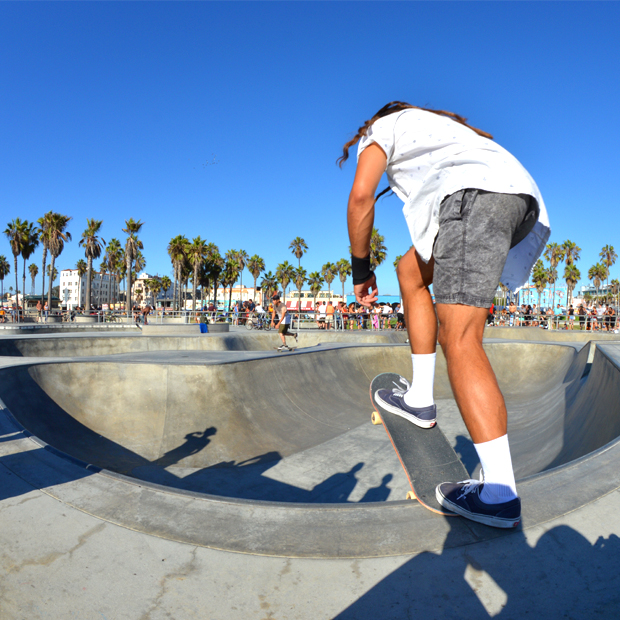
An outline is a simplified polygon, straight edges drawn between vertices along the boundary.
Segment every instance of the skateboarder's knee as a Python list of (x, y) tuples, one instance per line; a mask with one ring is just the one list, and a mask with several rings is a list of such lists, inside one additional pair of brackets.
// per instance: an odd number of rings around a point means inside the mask
[(397, 275), (401, 290), (405, 291), (426, 288), (432, 283), (433, 277), (433, 260), (431, 259), (429, 263), (425, 263), (412, 247), (400, 260), (397, 267)]

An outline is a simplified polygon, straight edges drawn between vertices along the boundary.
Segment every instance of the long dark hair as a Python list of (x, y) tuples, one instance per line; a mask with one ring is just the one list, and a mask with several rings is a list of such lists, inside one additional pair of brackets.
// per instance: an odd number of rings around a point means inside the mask
[(467, 122), (466, 118), (452, 112), (441, 110), (437, 110), (415, 106), (405, 102), (393, 101), (384, 106), (370, 119), (365, 122), (358, 130), (356, 135), (343, 146), (343, 155), (337, 159), (337, 164), (341, 167), (348, 158), (350, 147), (356, 144), (362, 137), (367, 135), (368, 128), (377, 120), (387, 115), (407, 109), (418, 109), (434, 113), (438, 115), (445, 116), (471, 129), (479, 135), (486, 138), (493, 139), (492, 135), (484, 131), (471, 126)]

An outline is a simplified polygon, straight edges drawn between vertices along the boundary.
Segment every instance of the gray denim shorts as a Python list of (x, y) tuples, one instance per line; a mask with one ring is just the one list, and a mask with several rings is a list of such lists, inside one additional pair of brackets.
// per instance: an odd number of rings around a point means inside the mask
[(496, 292), (509, 250), (528, 235), (537, 220), (539, 211), (536, 200), (526, 195), (501, 194), (472, 189), (466, 189), (446, 197), (442, 203), (439, 216), (439, 229), (433, 247), (434, 266), (433, 287), (436, 303), (457, 304), (486, 308), (490, 307)]

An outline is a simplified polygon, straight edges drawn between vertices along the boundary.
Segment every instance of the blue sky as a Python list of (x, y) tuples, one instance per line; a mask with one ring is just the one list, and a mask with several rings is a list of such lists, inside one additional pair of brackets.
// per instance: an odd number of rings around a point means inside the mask
[[(172, 275), (165, 246), (173, 235), (200, 236), (217, 244), (222, 252), (240, 248), (263, 257), (272, 272), (283, 260), (297, 261), (287, 248), (294, 237), (303, 236), (310, 248), (301, 263), (309, 272), (347, 256), (346, 203), (355, 168), (354, 157), (341, 171), (335, 164), (344, 142), (381, 106), (394, 99), (458, 112), (489, 133), (525, 165), (540, 186), (552, 221), (552, 241), (574, 240), (583, 250), (578, 266), (584, 278), (604, 244), (612, 244), (620, 251), (616, 181), (620, 164), (619, 134), (620, 2), (301, 2), (79, 3), (1, 2), (0, 7), (0, 202), (4, 224), (16, 217), (35, 220), (50, 208), (72, 216), (70, 242), (57, 262), (61, 268), (71, 268), (84, 253), (77, 243), (89, 217), (103, 220), (102, 238), (123, 238), (121, 230), (129, 216), (144, 221), (143, 238), (148, 273)], [(377, 272), (381, 294), (397, 294), (398, 286), (391, 262), (411, 245), (397, 197), (390, 196), (378, 204), (376, 223), (388, 247), (388, 260)], [(1, 236), (0, 253), (12, 258), (6, 237)], [(611, 269), (612, 278), (620, 274), (620, 263)]]

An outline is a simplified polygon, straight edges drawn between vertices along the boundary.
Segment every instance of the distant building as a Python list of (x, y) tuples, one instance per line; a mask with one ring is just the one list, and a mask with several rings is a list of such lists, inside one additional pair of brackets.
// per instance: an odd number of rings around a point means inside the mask
[[(77, 306), (84, 307), (86, 302), (86, 295), (87, 275), (85, 274), (80, 279), (77, 269), (68, 269), (60, 271), (60, 285), (59, 289), (60, 295), (61, 305), (70, 309)], [(110, 274), (101, 275), (103, 274), (93, 271), (91, 283), (91, 306), (101, 306), (118, 302), (119, 286), (114, 276)]]

